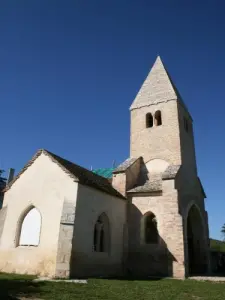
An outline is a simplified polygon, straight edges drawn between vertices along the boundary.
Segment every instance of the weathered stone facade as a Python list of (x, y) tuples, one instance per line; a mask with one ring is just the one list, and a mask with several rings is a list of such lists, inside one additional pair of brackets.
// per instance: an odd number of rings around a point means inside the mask
[[(52, 277), (116, 276), (121, 275), (145, 276), (156, 275), (183, 278), (191, 274), (207, 272), (209, 268), (209, 244), (208, 219), (204, 202), (205, 194), (197, 174), (192, 118), (159, 57), (155, 63), (131, 107), (130, 157), (114, 170), (110, 181), (45, 150), (39, 151), (12, 182), (6, 188), (3, 205), (0, 215), (0, 271), (36, 274)], [(30, 207), (37, 207), (42, 219), (41, 225), (40, 242), (37, 246), (19, 244), (21, 225)]]
[[(72, 177), (64, 167), (54, 162), (54, 156), (49, 156), (46, 151), (38, 153), (12, 185), (5, 193), (3, 207), (0, 212), (0, 232), (1, 236), (0, 253), (0, 270), (6, 272), (37, 274), (42, 276), (66, 278), (73, 276), (93, 276), (122, 274), (124, 239), (124, 227), (126, 212), (126, 200), (117, 191), (113, 189), (108, 181), (76, 165), (72, 165), (75, 169), (74, 175), (77, 171), (81, 174), (80, 180)], [(42, 216), (40, 243), (37, 247), (18, 245), (22, 220), (31, 207), (36, 207)], [(93, 252), (93, 233), (96, 220), (103, 212), (107, 214), (110, 224), (110, 253), (99, 252)], [(81, 180), (86, 181), (89, 186), (81, 184)], [(71, 164), (66, 161), (65, 165), (69, 168)], [(89, 173), (89, 178), (85, 177), (84, 172)], [(99, 189), (93, 189), (92, 185), (96, 185)]]
[[(178, 92), (168, 74), (159, 57), (158, 57), (151, 71), (138, 94), (131, 107), (131, 137), (130, 154), (132, 158), (142, 156), (148, 173), (148, 181), (161, 177), (162, 186), (156, 197), (154, 189), (140, 193), (134, 190), (129, 195), (130, 212), (129, 217), (129, 251), (131, 256), (130, 263), (136, 273), (135, 267), (141, 273), (155, 273), (171, 275), (175, 277), (186, 277), (190, 271), (188, 244), (187, 222), (189, 211), (194, 205), (199, 214), (199, 221), (193, 225), (193, 231), (202, 230), (195, 239), (195, 249), (201, 248), (199, 253), (196, 249), (195, 261), (201, 261), (206, 272), (209, 267), (208, 230), (208, 222), (204, 202), (205, 195), (197, 174), (192, 119)], [(160, 241), (158, 245), (140, 245), (140, 220), (147, 211), (153, 212), (157, 218)], [(151, 113), (154, 119), (156, 111), (161, 111), (162, 125), (156, 126), (153, 119), (153, 127), (146, 128), (146, 114)], [(171, 166), (170, 170), (176, 169), (180, 171), (172, 176), (159, 175), (165, 172), (167, 166)], [(164, 253), (164, 260), (168, 265), (162, 264), (161, 253)], [(151, 269), (151, 261), (155, 261), (155, 267)], [(197, 272), (203, 272), (200, 268)]]

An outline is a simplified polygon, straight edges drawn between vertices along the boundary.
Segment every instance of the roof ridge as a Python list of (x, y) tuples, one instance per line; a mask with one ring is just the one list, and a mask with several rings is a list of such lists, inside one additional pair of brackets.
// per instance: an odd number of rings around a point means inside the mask
[(59, 164), (63, 166), (60, 162), (60, 161), (57, 160), (57, 158), (61, 160), (65, 160), (64, 161), (69, 163), (86, 172), (87, 172), (92, 175), (98, 177), (107, 181), (108, 180), (104, 177), (97, 174), (96, 174), (90, 170), (73, 162), (64, 158), (53, 153), (47, 150), (43, 149), (46, 153), (55, 159), (59, 162)]
[(66, 173), (73, 179), (81, 184), (90, 186), (90, 187), (98, 189), (102, 191), (120, 198), (124, 198), (123, 194), (122, 196), (116, 189), (115, 190), (107, 178), (101, 176), (81, 166), (74, 163), (55, 154), (45, 149), (39, 149), (32, 158), (21, 170), (13, 180), (7, 185), (3, 191), (5, 192), (10, 189), (17, 179), (27, 170), (42, 153), (47, 156), (55, 163)]
[(45, 149), (39, 149), (33, 156), (25, 165), (21, 170), (13, 179), (13, 180), (8, 183), (4, 189), (3, 192), (5, 192), (11, 188), (11, 187), (20, 176), (28, 169), (41, 154), (44, 150)]
[(115, 168), (113, 172), (114, 174), (122, 172), (125, 172), (125, 170), (132, 166), (138, 159), (142, 159), (142, 157), (140, 156), (138, 157), (129, 157)]

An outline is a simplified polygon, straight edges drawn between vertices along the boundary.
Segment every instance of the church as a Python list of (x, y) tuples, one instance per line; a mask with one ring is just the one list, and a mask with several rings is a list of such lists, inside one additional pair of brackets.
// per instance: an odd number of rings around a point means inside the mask
[(84, 168), (44, 149), (39, 150), (16, 176), (5, 186), (3, 205), (0, 211), (0, 271), (10, 273), (33, 274), (53, 278), (79, 278), (101, 276), (105, 277), (130, 275), (146, 277), (151, 276), (168, 276), (176, 278), (184, 278), (194, 274), (205, 274), (210, 270), (209, 255), (209, 238), (208, 219), (204, 201), (206, 196), (197, 171), (193, 130), (193, 119), (159, 56), (130, 107), (130, 156), (120, 165), (104, 174), (97, 170), (92, 171)]

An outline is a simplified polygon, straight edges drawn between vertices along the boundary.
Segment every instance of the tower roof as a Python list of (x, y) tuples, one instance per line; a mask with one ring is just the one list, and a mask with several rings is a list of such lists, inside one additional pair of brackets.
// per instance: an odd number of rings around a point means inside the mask
[(168, 101), (171, 100), (177, 100), (179, 99), (182, 103), (184, 105), (180, 95), (174, 84), (163, 63), (160, 57), (158, 56), (154, 64), (142, 86), (137, 95), (130, 108), (131, 110), (137, 108), (150, 105)]

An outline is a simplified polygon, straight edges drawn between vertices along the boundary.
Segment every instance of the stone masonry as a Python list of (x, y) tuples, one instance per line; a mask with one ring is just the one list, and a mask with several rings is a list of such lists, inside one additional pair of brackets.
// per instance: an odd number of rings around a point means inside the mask
[[(4, 190), (3, 207), (0, 211), (0, 270), (4, 272), (25, 273), (58, 278), (132, 275), (133, 276), (172, 276), (176, 278), (184, 278), (190, 275), (207, 273), (210, 269), (209, 256), (209, 239), (208, 218), (204, 201), (206, 196), (197, 171), (193, 130), (193, 120), (186, 106), (160, 58), (158, 57), (130, 108), (131, 123), (130, 134), (130, 156), (113, 171), (112, 178), (105, 178), (44, 149), (39, 150)], [(23, 224), (25, 231), (38, 225), (39, 244), (19, 243)], [(41, 221), (35, 225), (32, 218), (27, 228), (24, 221), (31, 208), (36, 208), (41, 216)], [(96, 226), (101, 229), (96, 234)], [(99, 243), (96, 248), (96, 235)]]
[(70, 277), (70, 264), (72, 251), (73, 237), (75, 218), (75, 203), (71, 202), (66, 199), (65, 199), (63, 207), (60, 225), (59, 237), (58, 248), (56, 263), (56, 271), (55, 276), (61, 278), (66, 278)]
[[(126, 189), (126, 194), (129, 200), (128, 205), (129, 247), (127, 266), (134, 273), (149, 275), (159, 274), (182, 278), (189, 275), (190, 269), (191, 253), (195, 250), (195, 255), (199, 260), (204, 257), (201, 263), (207, 269), (209, 265), (208, 236), (208, 223), (204, 203), (205, 194), (197, 174), (197, 170), (194, 143), (192, 118), (181, 97), (159, 57), (158, 57), (154, 65), (131, 106), (130, 158), (133, 162), (135, 158), (143, 158), (143, 164), (139, 169), (139, 177), (132, 189)], [(140, 237), (143, 233), (140, 225), (144, 216), (150, 211), (156, 216), (160, 241), (157, 245), (147, 245), (140, 242)], [(196, 207), (199, 214), (199, 223), (193, 224), (193, 230), (201, 227), (201, 233), (198, 237), (193, 235), (190, 239), (187, 225), (190, 207)], [(129, 165), (125, 172), (119, 168), (114, 171), (113, 185), (121, 190), (121, 184), (129, 181)], [(146, 128), (146, 116), (151, 112), (153, 119), (153, 127)], [(162, 124), (158, 127), (155, 121), (156, 112), (161, 112)], [(189, 250), (194, 244), (196, 249)], [(201, 251), (196, 250), (201, 244)], [(192, 239), (195, 243), (191, 246)]]

